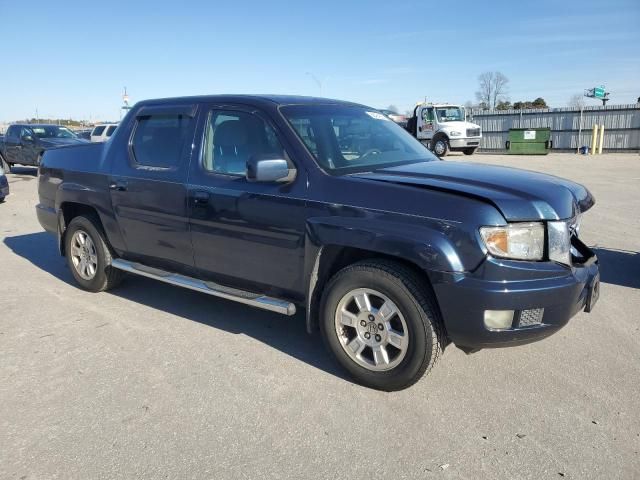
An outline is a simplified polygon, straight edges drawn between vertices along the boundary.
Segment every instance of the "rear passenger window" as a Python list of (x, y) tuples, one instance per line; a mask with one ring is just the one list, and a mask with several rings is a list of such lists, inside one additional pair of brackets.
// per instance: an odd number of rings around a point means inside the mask
[(172, 114), (168, 115), (157, 115), (138, 118), (132, 143), (132, 151), (136, 165), (161, 168), (171, 168), (179, 165), (184, 147), (191, 127), (192, 118), (181, 114)]
[(97, 126), (99, 127), (95, 127), (91, 135), (94, 136), (101, 136), (105, 128), (105, 126)]
[(110, 138), (115, 131), (117, 127), (118, 126), (112, 125), (114, 126), (109, 126), (107, 129), (106, 136)]

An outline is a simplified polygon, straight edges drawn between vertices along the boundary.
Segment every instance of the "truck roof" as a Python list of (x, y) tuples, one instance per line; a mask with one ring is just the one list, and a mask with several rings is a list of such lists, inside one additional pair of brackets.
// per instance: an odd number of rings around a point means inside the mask
[(180, 97), (153, 99), (140, 101), (137, 105), (180, 104), (185, 103), (214, 102), (220, 102), (237, 103), (253, 105), (269, 106), (294, 105), (335, 104), (358, 106), (363, 106), (352, 102), (339, 100), (308, 96), (257, 94), (256, 95), (240, 94), (222, 94), (220, 95), (209, 95)]
[(63, 127), (68, 128), (67, 126), (63, 125), (52, 124), (40, 123), (29, 123), (21, 122), (19, 123), (13, 123), (9, 126), (29, 127), (33, 128), (34, 127)]

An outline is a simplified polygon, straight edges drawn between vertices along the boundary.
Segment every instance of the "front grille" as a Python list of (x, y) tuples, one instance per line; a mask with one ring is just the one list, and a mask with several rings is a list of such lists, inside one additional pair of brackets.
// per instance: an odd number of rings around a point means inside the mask
[(481, 132), (480, 128), (473, 128), (471, 129), (467, 129), (466, 131), (467, 137), (476, 137), (480, 136), (480, 132)]
[(539, 325), (541, 324), (544, 312), (543, 307), (538, 309), (534, 309), (522, 310), (519, 316), (518, 327), (525, 327)]

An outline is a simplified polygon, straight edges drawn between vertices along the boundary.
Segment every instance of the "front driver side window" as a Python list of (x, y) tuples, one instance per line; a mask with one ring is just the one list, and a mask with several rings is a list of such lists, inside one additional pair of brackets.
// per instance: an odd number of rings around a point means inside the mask
[(254, 155), (270, 155), (285, 158), (283, 148), (279, 141), (275, 132), (266, 122), (256, 115), (250, 113), (235, 111), (213, 111), (209, 113), (205, 134), (203, 158), (203, 166), (206, 170), (219, 173), (234, 175), (245, 175), (247, 160)]
[(427, 108), (423, 113), (423, 117), (424, 121), (428, 122), (432, 122), (434, 119), (434, 113), (432, 108)]

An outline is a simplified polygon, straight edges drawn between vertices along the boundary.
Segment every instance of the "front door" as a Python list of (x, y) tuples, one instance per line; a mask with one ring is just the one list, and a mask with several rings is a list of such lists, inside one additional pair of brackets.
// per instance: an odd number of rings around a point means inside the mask
[(433, 137), (436, 126), (434, 110), (433, 107), (424, 107), (420, 109), (420, 113), (417, 117), (417, 138), (420, 140), (429, 140)]
[[(195, 106), (149, 106), (141, 109), (128, 127), (122, 129), (122, 133), (132, 131), (128, 144), (128, 149), (111, 149), (114, 157), (109, 184), (114, 212), (126, 246), (127, 256), (146, 264), (173, 271), (188, 271), (193, 268), (193, 254), (189, 231), (187, 207), (186, 185), (195, 127)], [(127, 139), (118, 139), (126, 145)]]
[(22, 127), (20, 135), (20, 145), (21, 147), (18, 151), (17, 163), (36, 166), (37, 164), (39, 155), (41, 150), (37, 144), (38, 139), (33, 129), (28, 127)]
[[(212, 107), (202, 112), (198, 136), (203, 144), (200, 157), (191, 162), (189, 181), (189, 196), (191, 231), (196, 266), (200, 273), (224, 284), (247, 290), (295, 299), (304, 297), (303, 267), (306, 201), (306, 172), (287, 157), (285, 145), (267, 117), (250, 110), (232, 106)], [(268, 155), (287, 159), (292, 168), (297, 168), (297, 177), (289, 183), (253, 183), (246, 180), (246, 161), (252, 155)]]

